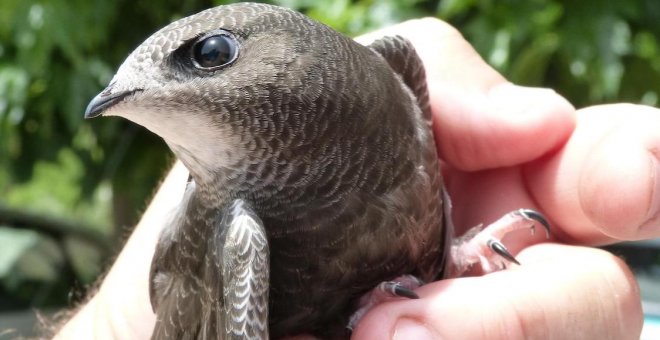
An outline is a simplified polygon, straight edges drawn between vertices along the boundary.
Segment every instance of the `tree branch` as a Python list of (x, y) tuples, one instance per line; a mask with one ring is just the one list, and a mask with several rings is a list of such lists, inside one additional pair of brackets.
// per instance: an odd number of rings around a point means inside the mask
[(48, 216), (13, 208), (0, 204), (0, 223), (9, 227), (29, 229), (42, 233), (47, 234), (57, 239), (60, 239), (66, 236), (72, 236), (80, 238), (90, 242), (98, 246), (104, 253), (109, 254), (112, 247), (109, 237), (103, 234), (92, 227), (69, 220)]

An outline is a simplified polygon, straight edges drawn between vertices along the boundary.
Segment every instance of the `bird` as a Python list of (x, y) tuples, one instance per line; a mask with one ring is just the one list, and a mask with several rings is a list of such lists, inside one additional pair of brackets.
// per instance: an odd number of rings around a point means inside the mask
[[(391, 290), (391, 295), (416, 299), (415, 286), (448, 276), (454, 239), (450, 218), (450, 204), (439, 168), (424, 67), (411, 42), (399, 36), (385, 37), (365, 46), (294, 10), (266, 4), (240, 3), (215, 7), (175, 21), (153, 34), (129, 55), (106, 88), (88, 104), (84, 117), (117, 116), (133, 121), (160, 136), (191, 173), (182, 202), (159, 237), (149, 275), (149, 290), (152, 307), (158, 319), (151, 339), (263, 339), (302, 334), (331, 339), (348, 337), (355, 313), (375, 286)], [(520, 210), (509, 224), (533, 220), (546, 223), (543, 216), (531, 210)], [(496, 240), (488, 247), (504, 257), (511, 255)], [(413, 284), (403, 284), (396, 278), (414, 277)], [(472, 255), (468, 265), (480, 260)]]

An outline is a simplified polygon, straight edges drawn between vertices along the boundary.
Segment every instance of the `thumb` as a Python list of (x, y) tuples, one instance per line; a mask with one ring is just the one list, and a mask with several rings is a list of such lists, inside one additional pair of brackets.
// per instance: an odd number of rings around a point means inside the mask
[(543, 244), (526, 249), (518, 257), (525, 265), (481, 277), (464, 278), (435, 282), (416, 290), (421, 298), (416, 300), (399, 300), (381, 304), (369, 312), (361, 321), (353, 334), (353, 339), (478, 339), (573, 338), (607, 338), (616, 339), (639, 338), (642, 324), (642, 315), (638, 288), (632, 275), (622, 261), (608, 253), (598, 249), (552, 244)]

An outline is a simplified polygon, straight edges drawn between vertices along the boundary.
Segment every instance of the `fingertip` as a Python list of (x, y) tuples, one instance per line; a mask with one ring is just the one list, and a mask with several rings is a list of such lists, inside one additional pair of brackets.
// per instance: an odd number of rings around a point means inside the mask
[(575, 111), (571, 104), (552, 90), (519, 86), (504, 82), (493, 86), (485, 93), (472, 93), (454, 89), (446, 89), (446, 93), (432, 96), (432, 106), (437, 112), (434, 117), (434, 129), (437, 145), (444, 160), (458, 169), (472, 171), (500, 167), (511, 166), (535, 159), (563, 145), (570, 136), (575, 127)]
[(602, 233), (616, 240), (636, 240), (650, 237), (649, 232), (653, 232), (652, 228), (646, 227), (656, 221), (660, 202), (658, 198), (658, 159), (653, 153), (648, 151), (643, 141), (635, 137), (641, 132), (637, 129), (621, 128), (605, 137), (593, 150), (586, 160), (579, 181), (579, 192), (580, 204), (586, 215)]
[(608, 244), (616, 241), (646, 239), (660, 236), (660, 174), (658, 165), (660, 157), (660, 110), (644, 106), (627, 104), (609, 104), (580, 109), (576, 114), (577, 122), (575, 131), (559, 152), (539, 159), (525, 166), (523, 170), (525, 186), (543, 212), (550, 216), (556, 227), (553, 233), (559, 238), (572, 243), (589, 244)]
[(565, 229), (577, 240), (600, 244), (614, 241), (647, 239), (660, 236), (660, 134), (660, 110), (644, 106), (628, 104), (617, 104), (596, 106), (581, 110), (578, 117), (579, 126), (576, 131), (574, 141), (569, 142), (566, 149), (567, 158), (566, 165), (572, 164), (579, 174), (576, 182), (560, 184), (575, 186), (577, 199), (581, 212), (568, 214), (576, 224), (564, 223)]

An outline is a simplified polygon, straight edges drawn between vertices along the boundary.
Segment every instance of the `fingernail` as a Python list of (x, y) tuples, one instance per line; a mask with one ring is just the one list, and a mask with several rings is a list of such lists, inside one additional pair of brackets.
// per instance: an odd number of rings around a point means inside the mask
[(397, 321), (395, 325), (392, 340), (407, 340), (411, 339), (422, 340), (427, 340), (440, 339), (440, 337), (436, 335), (424, 324), (409, 318), (402, 318)]
[(640, 227), (640, 237), (644, 237), (648, 233), (652, 233), (659, 227), (660, 211), (660, 170), (657, 151), (653, 150), (650, 153), (650, 176), (652, 176), (653, 183), (650, 194), (649, 203), (649, 209), (648, 209), (646, 222)]

